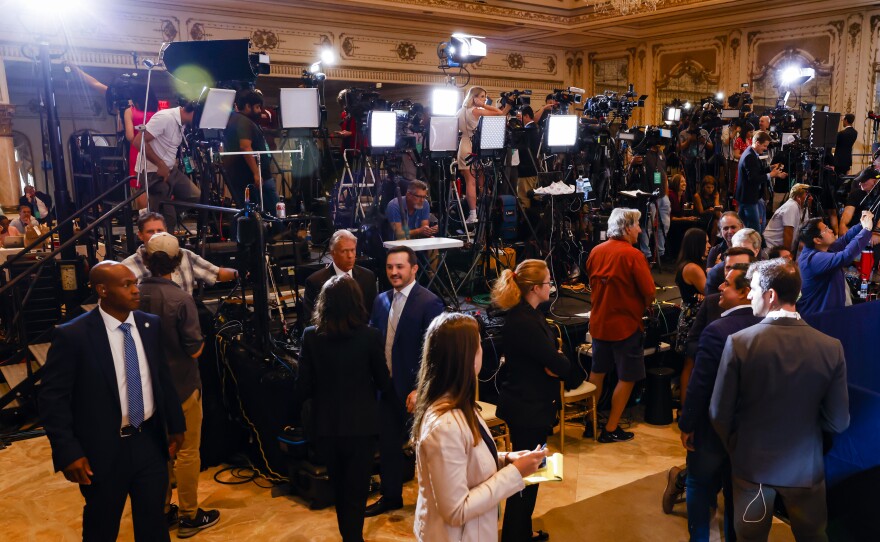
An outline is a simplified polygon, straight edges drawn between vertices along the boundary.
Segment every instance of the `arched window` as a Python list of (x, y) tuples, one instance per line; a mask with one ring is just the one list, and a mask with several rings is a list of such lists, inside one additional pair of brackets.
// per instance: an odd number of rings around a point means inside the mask
[(686, 58), (673, 67), (671, 71), (656, 84), (657, 92), (657, 105), (661, 107), (677, 98), (682, 102), (690, 102), (694, 108), (698, 107), (701, 99), (714, 95), (718, 92), (719, 77), (709, 72), (699, 62)]
[[(831, 105), (832, 81), (832, 74), (831, 67), (825, 65), (805, 52), (794, 48), (787, 48), (775, 57), (755, 74), (752, 81), (752, 94), (756, 111), (767, 108), (773, 108), (786, 92), (790, 91), (791, 95), (787, 103), (787, 107), (794, 107), (801, 103), (808, 103), (816, 105), (821, 110), (822, 106)], [(798, 86), (787, 84), (783, 79), (782, 72), (789, 67), (812, 68), (816, 71), (815, 77), (803, 85)]]
[(24, 186), (29, 185), (35, 185), (34, 168), (34, 164), (31, 144), (29, 139), (26, 134), (18, 131), (12, 131), (13, 139), (15, 161), (20, 187), (20, 193), (23, 193)]
[(593, 91), (593, 95), (598, 95), (608, 91), (614, 91), (620, 94), (627, 92), (628, 82), (628, 58), (619, 58), (599, 60), (595, 60), (593, 64), (594, 84)]

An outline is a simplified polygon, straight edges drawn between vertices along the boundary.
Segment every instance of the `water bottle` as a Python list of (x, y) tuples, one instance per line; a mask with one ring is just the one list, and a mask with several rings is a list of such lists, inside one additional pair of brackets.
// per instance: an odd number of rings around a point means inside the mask
[(310, 228), (307, 228), (306, 231), (305, 242), (306, 240), (307, 246), (309, 246), (310, 248), (312, 241), (312, 236)]
[(579, 193), (585, 193), (585, 189), (584, 184), (585, 184), (585, 180), (582, 175), (579, 175), (577, 179), (576, 180), (576, 192)]
[(868, 292), (868, 287), (869, 283), (867, 279), (863, 279), (861, 283), (860, 291), (859, 293), (859, 297), (864, 300), (867, 300)]

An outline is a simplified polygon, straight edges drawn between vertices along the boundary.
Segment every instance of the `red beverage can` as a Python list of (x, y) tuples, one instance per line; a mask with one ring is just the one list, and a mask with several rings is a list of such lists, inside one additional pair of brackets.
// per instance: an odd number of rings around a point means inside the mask
[(279, 218), (285, 218), (286, 216), (286, 207), (284, 202), (278, 202), (276, 205), (276, 217)]
[(864, 280), (871, 280), (871, 278), (874, 266), (874, 254), (872, 248), (869, 248), (862, 251), (859, 268), (861, 277)]

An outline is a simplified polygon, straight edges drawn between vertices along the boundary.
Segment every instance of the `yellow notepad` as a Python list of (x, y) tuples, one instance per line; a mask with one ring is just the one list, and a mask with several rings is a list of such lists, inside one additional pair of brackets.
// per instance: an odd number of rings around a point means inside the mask
[(532, 485), (544, 482), (559, 482), (563, 480), (563, 455), (560, 453), (555, 453), (547, 458), (546, 465), (534, 474), (525, 478), (524, 481), (526, 486)]

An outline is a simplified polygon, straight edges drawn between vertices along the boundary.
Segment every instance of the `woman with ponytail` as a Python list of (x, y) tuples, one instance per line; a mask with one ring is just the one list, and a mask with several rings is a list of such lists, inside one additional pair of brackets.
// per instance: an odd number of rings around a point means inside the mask
[[(581, 381), (573, 382), (581, 372), (572, 369), (570, 361), (559, 349), (557, 339), (538, 306), (548, 301), (550, 294), (550, 272), (543, 260), (528, 259), (520, 263), (515, 271), (504, 270), (492, 289), (492, 302), (503, 310), (508, 310), (503, 331), (503, 351), (506, 361), (503, 369), (497, 416), (508, 424), (513, 449), (530, 450), (545, 443), (554, 426), (560, 398), (559, 379), (567, 379), (569, 385), (577, 386)], [(507, 499), (502, 530), (502, 542), (517, 542), (549, 539), (547, 533), (532, 530), (531, 519), (537, 497), (538, 485), (533, 485)]]

